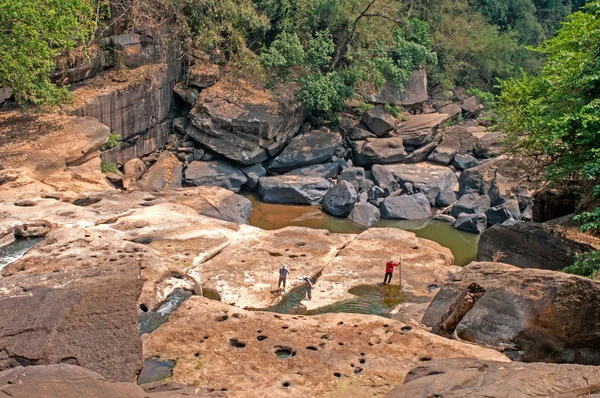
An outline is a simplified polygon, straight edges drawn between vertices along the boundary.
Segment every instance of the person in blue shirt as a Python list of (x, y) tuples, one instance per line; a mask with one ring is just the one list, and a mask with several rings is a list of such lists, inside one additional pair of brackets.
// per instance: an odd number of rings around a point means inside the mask
[(286, 265), (283, 265), (282, 268), (279, 269), (279, 273), (278, 290), (282, 289), (281, 288), (282, 283), (283, 285), (283, 291), (285, 291), (286, 285), (287, 275), (288, 277), (289, 271)]

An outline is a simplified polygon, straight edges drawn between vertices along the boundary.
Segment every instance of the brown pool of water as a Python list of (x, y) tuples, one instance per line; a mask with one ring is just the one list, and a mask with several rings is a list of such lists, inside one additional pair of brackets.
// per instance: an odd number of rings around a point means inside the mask
[[(256, 193), (244, 193), (242, 194), (252, 202), (253, 210), (249, 220), (249, 224), (266, 230), (273, 230), (291, 226), (298, 226), (316, 229), (325, 229), (334, 233), (361, 233), (363, 229), (345, 218), (339, 218), (327, 214), (318, 206), (310, 206), (271, 204), (262, 202)], [(434, 241), (451, 250), (455, 258), (455, 264), (462, 266), (476, 260), (479, 235), (456, 230), (451, 224), (431, 219), (411, 221), (385, 220), (381, 219), (374, 228), (396, 228), (413, 232), (419, 237)]]

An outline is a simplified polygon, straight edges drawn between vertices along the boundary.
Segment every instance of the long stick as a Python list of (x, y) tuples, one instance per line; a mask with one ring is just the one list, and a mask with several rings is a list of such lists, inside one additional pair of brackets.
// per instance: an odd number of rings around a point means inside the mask
[(400, 291), (402, 288), (402, 260), (400, 260), (399, 263), (398, 268), (399, 266), (399, 279)]

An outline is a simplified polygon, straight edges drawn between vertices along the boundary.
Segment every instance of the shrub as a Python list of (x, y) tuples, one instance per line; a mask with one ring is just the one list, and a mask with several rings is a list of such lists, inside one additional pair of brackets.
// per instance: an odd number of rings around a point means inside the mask
[(120, 146), (121, 144), (120, 137), (120, 133), (113, 132), (109, 134), (109, 136), (107, 142), (100, 147), (100, 151), (104, 151)]
[(120, 171), (115, 163), (111, 162), (102, 162), (101, 165), (101, 169), (102, 173), (113, 173), (120, 174)]
[(568, 273), (589, 278), (598, 280), (600, 276), (600, 252), (596, 251), (589, 252), (581, 253), (577, 254), (575, 262), (572, 265), (565, 268), (561, 271)]
[(403, 113), (403, 109), (399, 106), (387, 104), (385, 106), (386, 111), (396, 118), (399, 118), (402, 113)]

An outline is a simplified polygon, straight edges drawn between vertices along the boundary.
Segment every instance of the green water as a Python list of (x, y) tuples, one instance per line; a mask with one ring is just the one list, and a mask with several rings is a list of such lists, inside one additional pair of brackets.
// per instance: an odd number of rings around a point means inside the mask
[[(322, 211), (320, 207), (314, 206), (303, 206), (272, 204), (261, 202), (256, 194), (245, 193), (244, 196), (252, 201), (253, 210), (249, 220), (249, 224), (266, 230), (280, 229), (289, 226), (299, 226), (317, 229), (325, 229), (334, 233), (359, 233), (364, 230), (347, 219), (330, 216)], [(468, 264), (476, 259), (479, 235), (456, 230), (448, 223), (430, 219), (414, 221), (382, 220), (376, 224), (375, 228), (387, 227), (403, 229), (413, 232), (419, 237), (434, 241), (451, 250), (455, 258), (455, 264), (462, 266)]]
[(176, 363), (174, 360), (166, 360), (162, 361), (156, 357), (150, 357), (152, 358), (145, 359), (143, 369), (138, 379), (137, 384), (140, 385), (155, 382), (161, 381), (167, 378), (172, 376), (172, 369)]

